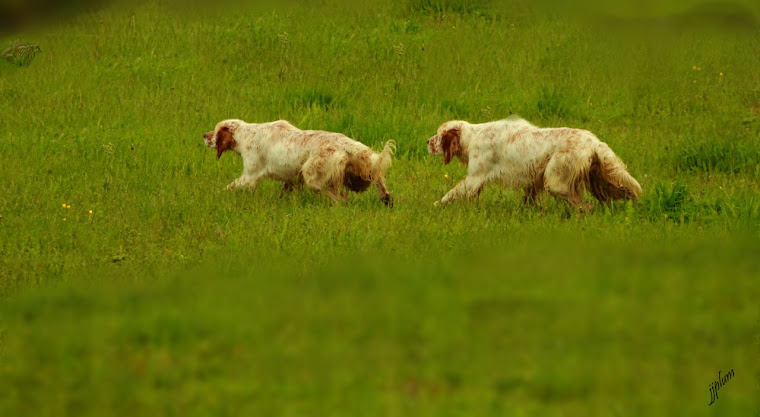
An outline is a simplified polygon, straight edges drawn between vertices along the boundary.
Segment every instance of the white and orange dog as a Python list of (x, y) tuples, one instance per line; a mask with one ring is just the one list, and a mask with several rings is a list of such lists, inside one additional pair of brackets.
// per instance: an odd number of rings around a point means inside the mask
[[(584, 189), (588, 189), (596, 199), (602, 202), (618, 199), (636, 200), (642, 191), (638, 182), (627, 172), (625, 164), (614, 154), (610, 147), (588, 131), (574, 128), (539, 128), (520, 118), (512, 117), (504, 120), (474, 125), (464, 121), (449, 121), (440, 126), (436, 135), (427, 140), (429, 154), (443, 155), (447, 165), (455, 156), (468, 167), (468, 175), (443, 197), (436, 205), (445, 205), (457, 199), (476, 197), (487, 183), (497, 182), (509, 187), (523, 188), (525, 192), (524, 202), (528, 204), (535, 203), (540, 193), (546, 191), (556, 198), (566, 201), (577, 209), (582, 203)], [(586, 203), (585, 209), (591, 209), (590, 205)]]
[(391, 165), (395, 146), (392, 140), (387, 141), (382, 152), (376, 153), (363, 144), (339, 133), (299, 129), (284, 120), (267, 123), (247, 123), (241, 120), (230, 119), (218, 123), (214, 130), (203, 134), (206, 145), (217, 150), (217, 159), (226, 151), (234, 151), (242, 156), (244, 165), (243, 175), (228, 185), (228, 189), (246, 189), (253, 190), (261, 179), (268, 178), (284, 182), (281, 194), (292, 190), (294, 185), (302, 183), (318, 192), (323, 192), (335, 201), (348, 201), (345, 189), (361, 193), (374, 184), (383, 203), (392, 207), (392, 199), (386, 187), (385, 176)]

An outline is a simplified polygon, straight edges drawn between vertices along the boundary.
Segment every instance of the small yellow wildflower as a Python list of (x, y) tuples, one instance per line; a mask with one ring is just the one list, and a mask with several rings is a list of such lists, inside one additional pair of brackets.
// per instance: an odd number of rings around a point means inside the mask
[(701, 67), (697, 67), (697, 71), (701, 71), (703, 69)]
[(692, 69), (696, 71), (697, 70), (697, 66), (695, 64)]
[(444, 174), (444, 178), (448, 178), (448, 174)]
[(65, 203), (61, 206), (64, 208), (66, 208), (66, 204)]
[(719, 74), (720, 77), (723, 77), (724, 75), (721, 71)]
[(93, 210), (89, 210), (89, 214), (92, 215), (93, 214)]
[(65, 217), (61, 219), (63, 220), (61, 221), (66, 222), (66, 218)]
[(71, 205), (67, 205), (66, 207), (67, 209), (71, 209)]
[(693, 84), (694, 83), (698, 82), (695, 80), (697, 79), (693, 80)]

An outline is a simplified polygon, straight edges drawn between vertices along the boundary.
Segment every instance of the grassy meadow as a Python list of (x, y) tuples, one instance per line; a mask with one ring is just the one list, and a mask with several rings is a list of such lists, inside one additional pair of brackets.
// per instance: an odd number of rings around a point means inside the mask
[[(27, 67), (0, 60), (0, 323), (0, 416), (674, 416), (758, 416), (760, 405), (760, 10), (750, 2), (707, 8), (696, 1), (667, 2), (643, 10), (631, 3), (566, 5), (478, 0), (376, 0), (363, 4), (324, 0), (315, 2), (195, 5), (166, 1), (115, 4), (0, 38), (0, 49), (19, 41), (40, 45), (41, 51)], [(597, 207), (592, 214), (578, 215), (546, 195), (540, 208), (522, 207), (520, 192), (489, 186), (477, 200), (436, 209), (432, 204), (466, 174), (463, 166), (426, 155), (425, 142), (445, 120), (490, 121), (517, 114), (540, 126), (573, 126), (591, 130), (620, 156), (645, 190), (640, 202)], [(229, 152), (219, 160), (203, 145), (202, 134), (226, 117), (258, 122), (285, 119), (302, 128), (339, 131), (378, 149), (389, 138), (399, 145), (388, 182), (396, 207), (385, 208), (372, 190), (341, 206), (306, 189), (279, 199), (280, 184), (264, 180), (254, 193), (222, 191), (242, 170), (241, 158)], [(709, 384), (733, 368), (735, 375), (710, 407)]]

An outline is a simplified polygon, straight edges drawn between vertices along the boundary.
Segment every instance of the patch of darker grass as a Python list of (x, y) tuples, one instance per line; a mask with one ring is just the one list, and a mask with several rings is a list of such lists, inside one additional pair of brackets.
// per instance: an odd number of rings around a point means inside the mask
[(697, 201), (688, 186), (677, 181), (670, 184), (660, 182), (656, 184), (653, 191), (641, 201), (642, 208), (641, 212), (643, 217), (651, 221), (655, 221), (664, 219), (678, 223), (688, 223), (712, 215), (720, 215), (726, 211), (725, 203), (721, 200), (713, 201)]
[(572, 110), (573, 106), (569, 97), (557, 90), (552, 88), (543, 87), (538, 96), (536, 103), (536, 110), (541, 117), (548, 118), (555, 118), (566, 119), (574, 116)]
[(706, 141), (687, 143), (677, 153), (675, 164), (679, 171), (721, 172), (734, 174), (755, 171), (760, 163), (760, 149), (743, 142), (720, 140), (708, 140)]
[(465, 15), (487, 15), (492, 2), (492, 0), (410, 0), (407, 4), (408, 11), (415, 13), (438, 14), (455, 13)]
[(310, 89), (306, 89), (290, 90), (285, 92), (284, 97), (288, 104), (297, 109), (320, 108), (327, 110), (329, 110), (340, 106), (340, 101), (332, 94), (324, 90), (312, 88)]

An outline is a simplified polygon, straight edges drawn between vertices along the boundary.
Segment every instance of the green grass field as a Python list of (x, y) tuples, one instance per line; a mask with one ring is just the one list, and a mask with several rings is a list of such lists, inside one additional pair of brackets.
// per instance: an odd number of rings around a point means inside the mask
[[(227, 3), (191, 10), (179, 3), (153, 1), (109, 7), (0, 39), (0, 49), (19, 41), (40, 45), (41, 51), (27, 67), (0, 60), (0, 294), (0, 416), (760, 416), (760, 9), (750, 3), (704, 10), (696, 1), (669, 2), (642, 11), (633, 4), (570, 6), (477, 0), (376, 0), (364, 5), (327, 1), (249, 6)], [(578, 215), (547, 196), (541, 208), (522, 208), (521, 193), (491, 185), (477, 200), (436, 209), (432, 204), (465, 175), (465, 167), (426, 155), (425, 141), (444, 120), (459, 119), (480, 122), (503, 118), (516, 113), (541, 126), (571, 126), (589, 129), (614, 149), (644, 188), (642, 199)], [(226, 117), (256, 122), (286, 119), (302, 128), (339, 131), (376, 148), (394, 138), (399, 148), (388, 182), (397, 204), (389, 210), (369, 191), (340, 206), (307, 190), (278, 199), (280, 184), (264, 181), (254, 193), (222, 191), (243, 170), (240, 158), (230, 152), (217, 161), (200, 136)], [(710, 407), (709, 384), (733, 368), (735, 375)]]

